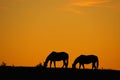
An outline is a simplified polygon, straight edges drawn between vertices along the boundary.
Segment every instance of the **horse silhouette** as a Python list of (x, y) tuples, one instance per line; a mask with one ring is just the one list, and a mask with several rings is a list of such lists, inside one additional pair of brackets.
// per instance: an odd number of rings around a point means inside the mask
[(79, 63), (79, 70), (82, 64), (83, 70), (85, 68), (84, 65), (85, 64), (93, 63), (92, 64), (92, 69), (98, 69), (99, 63), (98, 57), (95, 55), (81, 55), (77, 57), (72, 65), (72, 68), (76, 68), (76, 64)]
[(54, 63), (54, 67), (56, 68), (56, 62), (55, 64), (56, 61), (60, 61), (63, 60), (63, 64), (62, 68), (64, 68), (64, 65), (66, 69), (68, 66), (68, 59), (69, 57), (67, 53), (65, 52), (56, 52), (54, 51), (50, 53), (47, 57), (44, 63), (44, 67), (46, 68), (49, 61), (50, 61), (50, 69), (53, 61)]

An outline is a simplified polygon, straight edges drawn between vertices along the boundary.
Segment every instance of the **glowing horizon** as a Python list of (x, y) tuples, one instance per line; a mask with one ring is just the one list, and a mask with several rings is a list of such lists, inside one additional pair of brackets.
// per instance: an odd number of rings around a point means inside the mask
[[(69, 55), (69, 66), (70, 68), (75, 58), (81, 54), (94, 54), (98, 56), (99, 58), (100, 64), (99, 68), (101, 69), (102, 67), (108, 69), (120, 69), (120, 36), (119, 38), (120, 32), (120, 1), (118, 0), (63, 0), (53, 0), (49, 1), (49, 0), (45, 1), (41, 0), (0, 0), (0, 55), (0, 63), (5, 62), (9, 65), (22, 66), (34, 66), (40, 63), (40, 62), (43, 63), (46, 58), (52, 51), (56, 51), (60, 52), (63, 51), (68, 53)], [(60, 67), (62, 62), (57, 62), (58, 67)], [(87, 68), (91, 68), (91, 65), (86, 65)]]

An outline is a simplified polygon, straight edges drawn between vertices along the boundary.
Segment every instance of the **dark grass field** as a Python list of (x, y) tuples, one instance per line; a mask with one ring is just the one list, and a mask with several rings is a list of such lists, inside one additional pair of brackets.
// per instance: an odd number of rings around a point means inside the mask
[(99, 70), (83, 69), (85, 70), (81, 69), (77, 69), (67, 68), (68, 69), (62, 68), (48, 68), (32, 67), (0, 67), (0, 80), (120, 80), (120, 70), (101, 70), (97, 69)]

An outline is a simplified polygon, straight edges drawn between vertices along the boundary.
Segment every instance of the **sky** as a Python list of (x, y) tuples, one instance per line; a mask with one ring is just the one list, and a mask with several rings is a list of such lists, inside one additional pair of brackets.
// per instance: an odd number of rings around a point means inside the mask
[[(4, 61), (7, 65), (24, 66), (35, 66), (40, 63), (43, 63), (48, 55), (53, 51), (60, 52), (64, 51), (68, 53), (69, 55), (69, 66), (70, 68), (72, 64), (76, 57), (77, 57), (82, 54), (88, 55), (91, 54), (97, 55), (99, 59), (99, 68), (110, 69), (115, 69), (120, 70), (120, 1), (118, 0), (0, 0), (0, 64)], [(61, 67), (62, 65), (62, 61), (57, 61), (56, 63), (57, 67)], [(91, 64), (86, 64), (85, 67), (87, 68), (91, 68)]]

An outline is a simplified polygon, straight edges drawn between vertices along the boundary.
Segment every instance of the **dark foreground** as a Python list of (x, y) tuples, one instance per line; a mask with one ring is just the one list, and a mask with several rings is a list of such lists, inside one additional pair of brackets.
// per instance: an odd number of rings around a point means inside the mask
[(87, 69), (85, 70), (73, 69), (69, 68), (67, 69), (58, 68), (54, 69), (54, 68), (49, 69), (51, 68), (48, 68), (44, 69), (46, 68), (32, 67), (0, 67), (0, 80), (120, 80), (120, 71), (110, 70), (91, 70)]

